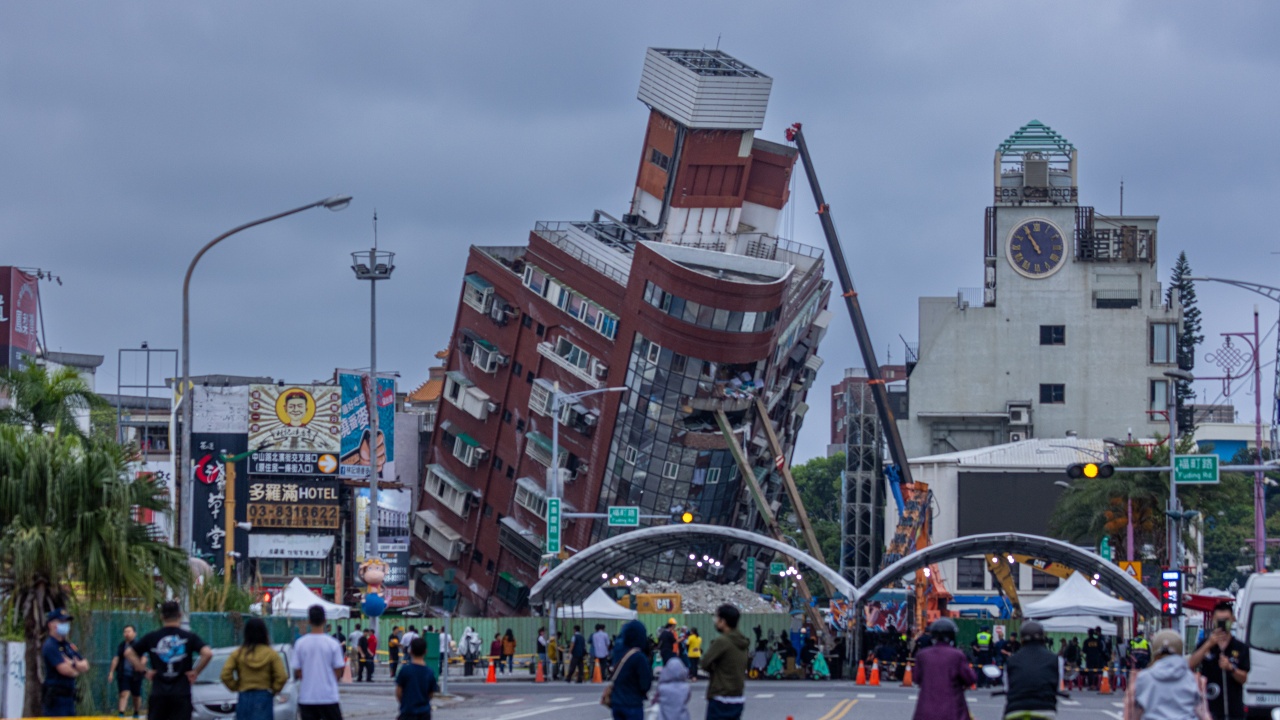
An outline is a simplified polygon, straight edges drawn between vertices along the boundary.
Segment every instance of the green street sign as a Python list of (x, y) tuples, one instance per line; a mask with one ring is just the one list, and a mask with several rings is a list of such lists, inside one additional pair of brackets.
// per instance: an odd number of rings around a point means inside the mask
[(1175, 456), (1175, 483), (1179, 485), (1198, 484), (1219, 484), (1219, 459), (1217, 455), (1209, 454), (1207, 455), (1189, 455)]
[(786, 571), (787, 567), (785, 563), (781, 562), (772, 562), (770, 565), (770, 575), (780, 575)]
[(748, 556), (746, 563), (746, 585), (749, 590), (754, 590), (756, 582), (756, 558), (753, 556)]
[(1109, 536), (1103, 536), (1100, 543), (1099, 551), (1099, 555), (1107, 561), (1113, 561), (1113, 551), (1110, 542)]
[(546, 545), (546, 553), (551, 554), (558, 554), (561, 550), (562, 511), (560, 498), (547, 498), (546, 523), (547, 528)]
[(608, 511), (608, 526), (637, 527), (640, 525), (640, 508), (637, 506), (609, 506)]

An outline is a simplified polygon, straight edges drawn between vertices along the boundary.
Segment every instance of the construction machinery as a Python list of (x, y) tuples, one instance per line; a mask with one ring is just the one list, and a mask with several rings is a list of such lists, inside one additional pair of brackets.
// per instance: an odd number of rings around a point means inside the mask
[(1016, 564), (1024, 564), (1047, 574), (1063, 579), (1068, 577), (1075, 571), (1063, 564), (1023, 554), (1014, 553), (1001, 556), (993, 554), (986, 559), (989, 569), (1005, 597), (1010, 601), (1014, 617), (1021, 617), (1021, 607), (1017, 589)]

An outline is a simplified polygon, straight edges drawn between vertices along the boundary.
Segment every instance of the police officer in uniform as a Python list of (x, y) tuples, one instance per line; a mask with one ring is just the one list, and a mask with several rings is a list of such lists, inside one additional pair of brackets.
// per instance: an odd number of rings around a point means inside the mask
[[(977, 634), (974, 646), (974, 665), (985, 666), (993, 663), (992, 651), (993, 647), (992, 643), (993, 639), (990, 626), (983, 626)], [(978, 683), (980, 687), (987, 687), (990, 683), (983, 673), (978, 672)]]
[(49, 612), (46, 617), (48, 636), (42, 645), (42, 656), (45, 676), (42, 686), (42, 713), (48, 717), (70, 717), (75, 715), (76, 691), (76, 678), (89, 670), (89, 664), (68, 639), (72, 617), (61, 607)]
[(1150, 659), (1150, 645), (1144, 634), (1143, 630), (1138, 629), (1134, 638), (1129, 641), (1130, 656), (1134, 669), (1144, 669), (1148, 666)]

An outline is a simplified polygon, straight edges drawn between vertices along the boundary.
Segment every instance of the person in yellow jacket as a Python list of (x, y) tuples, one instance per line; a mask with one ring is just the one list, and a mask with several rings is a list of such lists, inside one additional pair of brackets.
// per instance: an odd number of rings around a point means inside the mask
[(231, 653), (223, 667), (220, 678), (222, 683), (230, 690), (237, 693), (236, 720), (271, 720), (273, 716), (273, 697), (281, 691), (287, 680), (283, 661), (279, 653), (272, 648), (265, 622), (259, 618), (251, 618), (245, 623), (243, 644)]
[(699, 664), (702, 656), (702, 640), (696, 628), (691, 628), (685, 642), (688, 661), (689, 679), (691, 683), (697, 680)]

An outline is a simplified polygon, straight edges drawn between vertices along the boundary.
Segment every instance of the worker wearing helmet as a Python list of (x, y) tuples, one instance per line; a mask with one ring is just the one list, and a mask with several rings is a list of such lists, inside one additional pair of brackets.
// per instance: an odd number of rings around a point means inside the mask
[(957, 627), (953, 620), (942, 618), (929, 625), (929, 633), (933, 641), (931, 646), (921, 649), (916, 656), (915, 679), (919, 684), (919, 694), (913, 720), (969, 720), (970, 716), (964, 694), (965, 690), (974, 684), (977, 678), (964, 653), (955, 647)]
[(1058, 656), (1046, 647), (1045, 631), (1040, 623), (1032, 621), (1023, 622), (1020, 630), (1021, 648), (1009, 658), (1006, 667), (1008, 687), (1005, 720), (1030, 720), (1055, 718), (1059, 678)]

